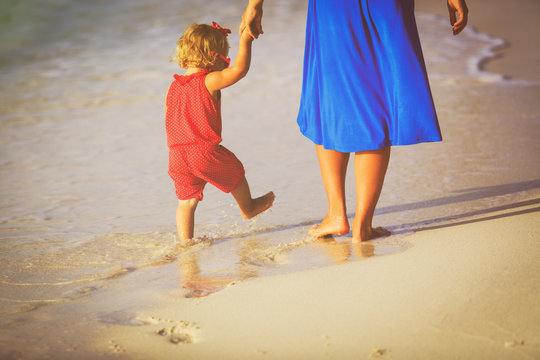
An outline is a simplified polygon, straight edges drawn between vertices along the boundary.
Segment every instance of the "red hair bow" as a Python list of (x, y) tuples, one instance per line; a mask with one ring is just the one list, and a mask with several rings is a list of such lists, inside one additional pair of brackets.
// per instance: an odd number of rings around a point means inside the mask
[(222, 28), (220, 25), (213, 21), (211, 25), (213, 27), (219, 30), (223, 33), (224, 36), (229, 36), (227, 35), (231, 33), (231, 30), (226, 28)]

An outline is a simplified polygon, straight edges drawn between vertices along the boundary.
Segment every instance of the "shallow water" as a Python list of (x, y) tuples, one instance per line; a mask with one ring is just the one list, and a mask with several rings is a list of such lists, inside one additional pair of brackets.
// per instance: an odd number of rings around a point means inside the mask
[[(197, 4), (185, 1), (81, 1), (55, 0), (36, 6), (37, 1), (2, 2), (0, 30), (0, 171), (1, 323), (11, 330), (18, 326), (13, 317), (52, 304), (69, 312), (71, 304), (120, 285), (120, 279), (151, 278), (151, 288), (186, 287), (186, 296), (205, 296), (238, 280), (302, 270), (399, 252), (412, 246), (405, 237), (413, 232), (483, 215), (537, 195), (540, 184), (534, 173), (500, 177), (507, 159), (518, 155), (493, 151), (489, 141), (478, 138), (478, 152), (462, 152), (453, 128), (454, 115), (478, 114), (477, 108), (490, 108), (485, 103), (454, 104), (450, 89), (460, 83), (472, 85), (471, 96), (475, 96), (476, 84), (493, 84), (494, 96), (512, 86), (529, 86), (481, 71), (480, 66), (503, 41), (468, 30), (460, 37), (452, 37), (446, 20), (429, 14), (418, 14), (417, 18), (426, 60), (443, 129), (444, 143), (394, 149), (387, 181), (376, 214), (376, 223), (393, 231), (393, 236), (356, 246), (350, 245), (350, 235), (317, 242), (307, 236), (307, 230), (325, 214), (326, 202), (312, 145), (298, 133), (295, 119), (300, 91), (305, 19), (304, 1), (275, 1), (265, 4), (265, 34), (255, 43), (252, 67), (248, 77), (223, 93), (224, 144), (243, 161), (254, 195), (273, 190), (278, 195), (273, 209), (251, 221), (243, 220), (231, 197), (208, 185), (196, 215), (198, 244), (187, 250), (176, 247), (174, 217), (176, 201), (172, 184), (167, 174), (167, 155), (163, 119), (163, 96), (178, 67), (169, 62), (177, 38), (189, 23), (217, 21), (233, 30), (231, 56), (235, 53), (237, 38), (235, 31), (244, 1), (215, 0)], [(459, 127), (464, 134), (481, 130), (474, 118)], [(354, 201), (354, 178), (350, 175), (347, 182), (350, 209)], [(459, 166), (449, 167), (448, 153), (459, 157)], [(538, 121), (522, 111), (521, 121)], [(485, 182), (493, 174), (498, 174), (497, 181)]]

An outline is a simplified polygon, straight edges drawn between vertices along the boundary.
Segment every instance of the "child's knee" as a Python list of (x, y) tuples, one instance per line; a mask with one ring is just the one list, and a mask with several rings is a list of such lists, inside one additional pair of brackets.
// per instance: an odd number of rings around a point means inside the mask
[(190, 198), (192, 199), (180, 200), (179, 199), (178, 206), (178, 210), (181, 211), (190, 211), (188, 210), (194, 211), (197, 205), (200, 200), (197, 198)]

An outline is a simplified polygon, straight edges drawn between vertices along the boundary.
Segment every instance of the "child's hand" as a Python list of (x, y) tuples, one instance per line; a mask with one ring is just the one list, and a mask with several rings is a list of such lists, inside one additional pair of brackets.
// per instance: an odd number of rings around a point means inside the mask
[(242, 41), (251, 42), (255, 39), (249, 34), (249, 32), (247, 28), (245, 28), (242, 33), (240, 37), (241, 42)]
[(207, 89), (213, 97), (217, 91), (232, 85), (245, 76), (249, 70), (251, 59), (251, 53), (253, 38), (248, 31), (244, 30), (241, 35), (240, 39), (238, 52), (233, 63), (230, 67), (217, 71), (213, 71), (208, 74), (205, 79), (205, 84)]

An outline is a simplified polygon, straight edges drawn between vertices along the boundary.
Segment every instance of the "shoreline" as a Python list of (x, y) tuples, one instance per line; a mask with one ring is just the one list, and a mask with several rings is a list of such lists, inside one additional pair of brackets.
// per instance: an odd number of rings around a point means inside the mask
[[(468, 25), (480, 32), (503, 39), (506, 43), (499, 46), (494, 49), (496, 56), (481, 64), (481, 70), (501, 74), (507, 78), (527, 80), (540, 81), (540, 53), (533, 44), (535, 39), (540, 36), (540, 26), (538, 26), (537, 16), (540, 11), (540, 3), (534, 0), (518, 0), (509, 2), (504, 0), (476, 0), (468, 2), (469, 12), (469, 18)], [(439, 15), (448, 20), (448, 13), (445, 1), (415, 0), (415, 10)]]

